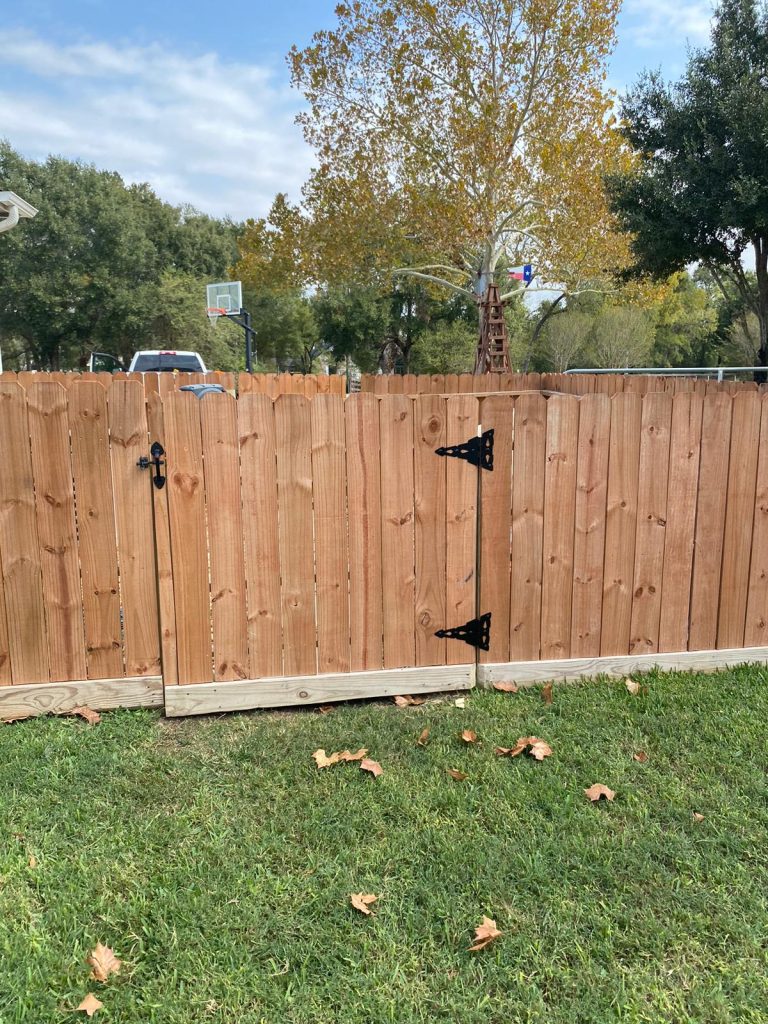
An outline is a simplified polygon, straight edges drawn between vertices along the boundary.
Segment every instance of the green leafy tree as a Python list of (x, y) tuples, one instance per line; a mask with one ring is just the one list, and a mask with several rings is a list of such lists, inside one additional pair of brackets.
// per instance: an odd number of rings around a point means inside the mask
[(412, 372), (422, 374), (440, 374), (472, 372), (477, 344), (477, 332), (475, 327), (463, 320), (440, 322), (422, 333), (414, 350), (410, 368)]
[(693, 366), (710, 365), (717, 360), (717, 338), (718, 316), (717, 305), (712, 296), (705, 288), (700, 286), (686, 270), (671, 277), (670, 286), (654, 310), (656, 321), (651, 357), (652, 364), (658, 366)]
[[(607, 179), (613, 208), (631, 237), (635, 272), (663, 278), (697, 260), (707, 268), (725, 295), (733, 287), (759, 323), (758, 363), (768, 365), (768, 104), (768, 12), (754, 0), (724, 0), (717, 10), (709, 48), (691, 55), (681, 81), (667, 86), (657, 74), (646, 74), (622, 103), (623, 133), (639, 157), (635, 170)], [(755, 277), (751, 281), (743, 262), (750, 249), (755, 259)]]
[(590, 337), (589, 352), (592, 364), (600, 368), (641, 366), (647, 364), (653, 342), (653, 316), (648, 311), (632, 306), (607, 306), (595, 317)]
[(590, 314), (576, 310), (568, 310), (548, 320), (542, 332), (542, 348), (548, 367), (558, 373), (584, 362), (594, 326), (594, 318)]

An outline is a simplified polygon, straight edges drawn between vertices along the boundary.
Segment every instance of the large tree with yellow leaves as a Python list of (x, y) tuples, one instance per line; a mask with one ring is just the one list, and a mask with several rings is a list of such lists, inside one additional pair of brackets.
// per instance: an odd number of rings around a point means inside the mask
[(316, 34), (308, 48), (290, 53), (293, 79), (309, 103), (300, 121), (319, 162), (304, 190), (304, 231), (300, 248), (309, 262), (309, 276), (344, 278), (384, 270), (408, 274), (468, 295), (482, 296), (488, 283), (512, 265), (533, 263), (538, 281), (571, 293), (605, 282), (626, 260), (626, 240), (616, 232), (602, 192), (603, 175), (620, 167), (623, 157), (612, 125), (611, 97), (605, 87), (606, 62), (614, 42), (619, 0), (358, 0), (338, 6), (336, 28)]

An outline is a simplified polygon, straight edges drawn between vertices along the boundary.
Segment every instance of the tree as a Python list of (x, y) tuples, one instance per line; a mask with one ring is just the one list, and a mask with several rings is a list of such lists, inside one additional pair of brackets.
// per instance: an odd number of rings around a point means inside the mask
[[(21, 229), (4, 236), (0, 252), (0, 332), (12, 339), (22, 365), (46, 370), (75, 365), (93, 347), (125, 358), (156, 336), (158, 316), (173, 315), (174, 294), (169, 293), (167, 274), (197, 275), (202, 281), (196, 322), (203, 331), (206, 327), (202, 280), (223, 274), (236, 257), (236, 225), (213, 220), (188, 209), (182, 211), (161, 201), (147, 185), (126, 186), (117, 174), (52, 156), (43, 163), (25, 160), (6, 143), (0, 141), (0, 179), (5, 187), (22, 194), (39, 209), (38, 215)], [(188, 300), (184, 285), (178, 294), (185, 309)]]
[(613, 306), (607, 305), (596, 317), (592, 328), (590, 350), (593, 363), (598, 367), (604, 368), (615, 367), (619, 368), (638, 366), (647, 364), (653, 340), (653, 321), (648, 312), (633, 306)]
[[(621, 165), (623, 158), (611, 127), (610, 97), (604, 88), (606, 60), (613, 43), (618, 0), (458, 0), (437, 4), (424, 0), (357, 0), (337, 7), (338, 26), (315, 35), (310, 47), (290, 53), (294, 83), (305, 93), (310, 109), (300, 118), (307, 139), (316, 149), (319, 164), (305, 187), (303, 242), (307, 272), (336, 280), (392, 271), (443, 286), (466, 298), (478, 297), (510, 265), (533, 262), (541, 279), (560, 282), (566, 291), (578, 290), (587, 281), (603, 280), (624, 260), (626, 241), (615, 232), (602, 193), (601, 170)], [(293, 231), (285, 242), (288, 250), (297, 237)]]
[[(724, 0), (716, 12), (710, 48), (691, 54), (682, 80), (673, 85), (665, 85), (657, 74), (646, 74), (622, 102), (623, 135), (639, 156), (634, 169), (607, 178), (612, 206), (626, 230), (632, 233), (633, 272), (665, 277), (693, 262), (701, 262), (726, 295), (730, 286), (736, 289), (759, 323), (758, 363), (768, 365), (768, 152), (768, 94), (764, 85), (768, 60), (768, 13), (753, 0)], [(744, 266), (744, 256), (750, 248), (755, 258), (755, 278), (751, 281)]]
[(670, 277), (669, 286), (653, 310), (655, 317), (655, 330), (651, 356), (651, 364), (659, 366), (693, 366), (710, 365), (716, 360), (718, 315), (717, 308), (710, 293), (698, 284), (686, 270)]
[(542, 332), (544, 353), (551, 368), (556, 372), (562, 372), (578, 363), (583, 361), (592, 332), (594, 320), (588, 313), (576, 310), (566, 312), (550, 319)]
[(410, 368), (412, 372), (423, 374), (452, 374), (472, 372), (477, 341), (475, 329), (464, 320), (440, 322), (422, 333), (414, 350)]

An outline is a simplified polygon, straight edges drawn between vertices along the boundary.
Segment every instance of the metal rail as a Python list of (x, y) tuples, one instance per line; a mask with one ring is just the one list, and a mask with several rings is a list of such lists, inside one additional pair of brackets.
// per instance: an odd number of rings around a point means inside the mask
[(719, 366), (715, 367), (669, 367), (665, 368), (653, 367), (594, 368), (578, 368), (566, 370), (564, 374), (637, 374), (663, 376), (670, 376), (674, 375), (716, 377), (717, 381), (722, 382), (726, 374), (762, 371), (766, 372), (768, 368), (764, 366)]

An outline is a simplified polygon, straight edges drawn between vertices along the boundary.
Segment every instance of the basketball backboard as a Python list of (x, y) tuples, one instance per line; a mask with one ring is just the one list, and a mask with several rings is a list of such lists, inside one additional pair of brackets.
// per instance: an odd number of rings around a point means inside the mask
[(234, 282), (222, 282), (210, 284), (206, 286), (207, 298), (207, 310), (209, 317), (213, 320), (227, 313), (239, 313), (242, 307), (242, 287), (240, 281)]

